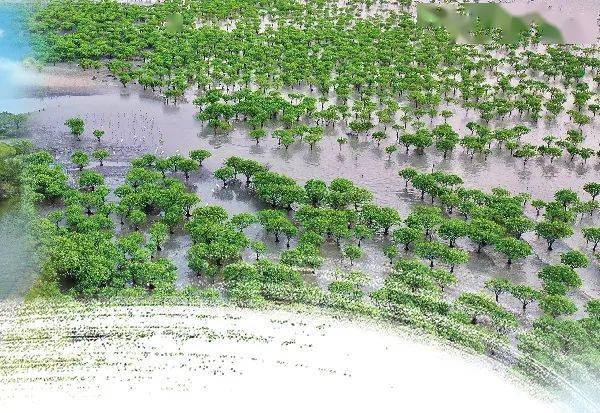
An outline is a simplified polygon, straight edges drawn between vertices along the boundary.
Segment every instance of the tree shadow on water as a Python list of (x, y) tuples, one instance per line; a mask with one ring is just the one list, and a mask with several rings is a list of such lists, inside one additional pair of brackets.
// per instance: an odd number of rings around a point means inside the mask
[(214, 190), (213, 189), (213, 194), (216, 199), (218, 199), (222, 201), (230, 201), (234, 199), (234, 192), (233, 188), (229, 188), (232, 183), (230, 183), (226, 186), (220, 186)]

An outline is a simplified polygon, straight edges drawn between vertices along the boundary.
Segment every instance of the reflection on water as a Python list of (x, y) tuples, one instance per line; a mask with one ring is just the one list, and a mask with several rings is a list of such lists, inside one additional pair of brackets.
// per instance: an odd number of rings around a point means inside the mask
[[(522, 161), (511, 156), (508, 150), (494, 146), (489, 157), (476, 156), (472, 159), (459, 148), (444, 160), (441, 153), (432, 148), (421, 154), (400, 150), (389, 159), (382, 148), (394, 140), (394, 132), (388, 131), (389, 138), (379, 148), (367, 137), (351, 139), (341, 149), (335, 139), (348, 133), (347, 126), (339, 124), (326, 128), (326, 138), (311, 151), (305, 142), (296, 142), (287, 150), (277, 146), (276, 140), (268, 138), (257, 145), (248, 135), (248, 128), (243, 124), (236, 124), (234, 130), (226, 134), (214, 135), (211, 129), (193, 118), (198, 109), (190, 103), (167, 106), (147, 93), (134, 87), (123, 88), (105, 83), (105, 93), (56, 96), (40, 100), (46, 107), (33, 115), (32, 136), (41, 145), (50, 149), (66, 162), (74, 148), (94, 149), (97, 145), (90, 132), (95, 129), (105, 130), (104, 144), (110, 147), (113, 153), (107, 163), (114, 166), (141, 153), (150, 152), (165, 156), (176, 153), (187, 154), (191, 149), (203, 148), (212, 150), (214, 154), (206, 163), (208, 169), (216, 169), (228, 156), (237, 155), (252, 158), (267, 164), (276, 171), (304, 181), (317, 175), (328, 181), (338, 176), (346, 176), (376, 192), (376, 201), (402, 209), (404, 189), (397, 174), (399, 169), (410, 166), (423, 170), (437, 169), (457, 173), (462, 176), (468, 186), (490, 188), (502, 186), (514, 192), (529, 192), (535, 197), (550, 198), (556, 190), (569, 186), (581, 192), (581, 186), (599, 174), (600, 166), (597, 162), (568, 162), (568, 157), (550, 162), (546, 159), (531, 161), (524, 165)], [(566, 131), (574, 127), (566, 115), (554, 121), (541, 120), (534, 125), (516, 115), (499, 122), (492, 122), (492, 127), (512, 126), (521, 123), (534, 129), (524, 137), (524, 141), (539, 144), (546, 135), (566, 136)], [(468, 115), (459, 107), (450, 107), (456, 115), (448, 121), (461, 136), (469, 134), (466, 123), (477, 118), (472, 112)], [(64, 125), (64, 120), (74, 116), (80, 116), (86, 121), (86, 132), (81, 142), (72, 139)], [(586, 147), (598, 147), (600, 137), (594, 134), (598, 120), (594, 119), (584, 130)], [(434, 124), (444, 121), (440, 118), (434, 120)], [(188, 102), (194, 97), (188, 93)]]
[[(135, 86), (123, 88), (105, 77), (103, 73), (92, 70), (80, 71), (60, 65), (45, 72), (46, 87), (41, 91), (45, 97), (24, 99), (35, 109), (30, 128), (35, 143), (52, 151), (60, 161), (69, 164), (69, 156), (75, 148), (91, 151), (99, 146), (108, 147), (112, 153), (103, 167), (91, 166), (107, 175), (107, 183), (114, 187), (122, 182), (129, 160), (145, 152), (166, 156), (177, 153), (186, 154), (192, 149), (205, 148), (213, 152), (201, 171), (191, 177), (189, 184), (205, 203), (222, 205), (231, 213), (259, 210), (262, 206), (243, 185), (233, 184), (224, 189), (211, 173), (227, 158), (234, 155), (255, 159), (269, 165), (271, 169), (291, 176), (301, 181), (316, 177), (329, 181), (342, 175), (373, 191), (376, 202), (395, 207), (405, 216), (418, 198), (410, 187), (407, 191), (397, 173), (399, 169), (409, 166), (425, 171), (433, 169), (454, 172), (463, 177), (467, 186), (488, 189), (500, 186), (515, 192), (530, 192), (534, 198), (550, 199), (555, 191), (564, 187), (571, 187), (580, 192), (586, 182), (597, 179), (600, 169), (598, 162), (570, 162), (565, 158), (551, 162), (541, 159), (525, 163), (512, 157), (506, 149), (492, 147), (492, 154), (486, 159), (476, 156), (472, 159), (459, 148), (445, 159), (438, 151), (430, 149), (421, 155), (400, 150), (389, 159), (382, 149), (392, 142), (394, 133), (388, 130), (389, 139), (379, 149), (369, 138), (351, 139), (340, 149), (336, 137), (347, 135), (348, 130), (345, 124), (327, 128), (326, 138), (311, 151), (306, 143), (297, 142), (287, 150), (278, 146), (275, 140), (267, 139), (258, 145), (248, 137), (246, 126), (237, 123), (232, 133), (216, 135), (193, 117), (197, 110), (191, 103), (195, 91), (188, 91), (187, 102), (168, 107), (149, 92)], [(492, 251), (472, 255), (471, 262), (460, 271), (460, 286), (448, 292), (455, 296), (459, 290), (480, 290), (484, 280), (492, 276), (502, 276), (537, 286), (536, 272), (542, 265), (555, 261), (558, 253), (569, 248), (585, 248), (585, 242), (577, 231), (577, 236), (557, 244), (555, 254), (548, 255), (543, 241), (530, 234), (527, 239), (535, 249), (535, 257), (509, 267), (505, 267), (503, 258)], [(523, 139), (538, 144), (545, 135), (563, 136), (573, 126), (566, 115), (554, 121), (541, 120), (534, 125), (516, 115), (491, 123), (493, 127), (513, 126), (522, 122), (534, 130)], [(381, 247), (385, 240), (376, 240), (364, 247), (365, 256), (356, 267), (372, 275), (372, 289), (380, 285), (388, 269)], [(173, 238), (165, 252), (177, 265), (179, 272), (178, 285), (200, 282), (187, 267), (186, 253), (190, 239), (181, 235)], [(335, 277), (335, 269), (343, 264), (337, 248), (327, 248), (327, 262), (314, 276), (319, 285), (325, 285)], [(82, 141), (73, 140), (64, 125), (64, 120), (75, 116), (82, 117), (86, 123), (86, 131)], [(449, 121), (462, 136), (469, 133), (465, 125), (476, 117), (460, 108), (449, 106), (455, 114)], [(600, 280), (595, 269), (583, 270), (584, 290), (589, 294), (599, 296)], [(285, 246), (277, 244), (256, 225), (249, 229), (249, 235), (270, 244), (273, 258)], [(585, 126), (586, 147), (598, 147), (599, 137), (591, 132), (597, 129), (598, 120), (594, 119), (592, 124)], [(90, 134), (95, 128), (107, 131), (101, 145)], [(580, 225), (597, 225), (598, 218), (586, 217)], [(577, 300), (581, 303), (587, 293), (581, 293)], [(465, 241), (463, 247), (473, 250)], [(518, 310), (517, 302), (509, 304)]]
[(30, 220), (28, 214), (21, 210), (18, 200), (0, 201), (0, 227), (1, 231), (0, 248), (0, 300), (25, 294), (34, 279), (37, 261), (34, 252), (34, 242), (27, 230)]
[[(423, 170), (435, 169), (455, 172), (463, 177), (467, 186), (488, 189), (501, 186), (515, 192), (530, 192), (534, 197), (548, 199), (560, 188), (571, 187), (581, 192), (582, 184), (597, 178), (600, 168), (597, 162), (571, 163), (566, 160), (523, 162), (512, 157), (506, 149), (492, 147), (492, 154), (486, 159), (476, 156), (473, 160), (459, 148), (445, 160), (439, 152), (429, 148), (423, 155), (401, 151), (390, 158), (369, 138), (352, 139), (341, 150), (335, 138), (347, 134), (346, 125), (328, 126), (326, 136), (311, 152), (307, 143), (295, 142), (287, 151), (273, 139), (267, 138), (258, 145), (249, 137), (246, 125), (237, 124), (231, 133), (217, 135), (194, 118), (197, 109), (190, 103), (167, 106), (151, 94), (135, 86), (124, 88), (105, 80), (96, 82), (102, 89), (92, 87), (61, 91), (41, 100), (45, 108), (34, 114), (31, 129), (33, 139), (56, 154), (61, 161), (70, 164), (69, 157), (74, 148), (90, 152), (99, 146), (110, 147), (111, 153), (104, 167), (90, 166), (109, 176), (107, 183), (114, 187), (121, 183), (130, 159), (146, 151), (165, 156), (177, 153), (186, 154), (192, 149), (204, 148), (213, 152), (213, 156), (205, 161), (201, 171), (192, 175), (189, 184), (205, 203), (221, 205), (231, 213), (256, 210), (263, 207), (242, 184), (231, 184), (225, 188), (212, 177), (212, 171), (221, 166), (224, 159), (234, 155), (255, 159), (269, 165), (271, 169), (303, 181), (317, 176), (328, 181), (340, 176), (347, 177), (374, 192), (376, 202), (395, 207), (405, 216), (419, 197), (411, 188), (405, 190), (402, 180), (397, 174), (399, 169), (410, 166)], [(535, 256), (507, 268), (504, 258), (491, 249), (480, 254), (471, 253), (471, 262), (459, 271), (459, 285), (447, 292), (452, 297), (465, 290), (481, 290), (486, 279), (493, 276), (501, 276), (540, 287), (535, 273), (545, 264), (556, 261), (559, 253), (570, 248), (586, 249), (585, 242), (577, 230), (577, 235), (564, 242), (558, 242), (553, 254), (549, 255), (544, 241), (531, 234), (526, 237), (534, 248)], [(368, 273), (371, 278), (370, 289), (380, 286), (389, 270), (388, 262), (382, 253), (383, 238), (363, 245), (364, 257), (354, 267)], [(189, 238), (180, 234), (169, 241), (165, 253), (178, 267), (179, 276), (178, 285), (202, 282), (187, 267), (186, 252), (189, 246)], [(336, 277), (336, 269), (348, 264), (342, 261), (337, 247), (333, 245), (324, 247), (325, 265), (311, 278), (324, 287)], [(535, 143), (548, 134), (564, 136), (571, 125), (566, 116), (553, 122), (540, 121), (525, 139)], [(581, 271), (585, 291), (577, 292), (576, 302), (582, 303), (588, 294), (599, 295), (600, 281), (595, 268)], [(86, 121), (86, 131), (81, 142), (74, 140), (64, 125), (65, 118), (80, 116)], [(249, 228), (249, 236), (260, 239), (269, 245), (271, 257), (276, 258), (285, 245), (277, 243), (257, 225)], [(462, 135), (469, 133), (465, 126), (475, 116), (453, 107), (455, 115), (449, 122)], [(587, 146), (596, 147), (600, 141), (590, 132), (597, 128), (597, 120), (586, 126)], [(94, 129), (106, 130), (104, 143), (98, 144), (91, 134)], [(525, 122), (516, 115), (501, 122), (507, 125)], [(589, 226), (598, 222), (597, 216), (585, 218), (579, 225)], [(519, 304), (506, 299), (508, 306), (519, 312)], [(459, 245), (471, 251), (475, 249), (467, 240)], [(189, 90), (186, 101), (191, 102), (194, 92)], [(89, 79), (95, 72), (89, 71), (81, 75)], [(531, 316), (538, 314), (536, 307), (532, 306)], [(389, 144), (393, 139), (393, 132), (389, 131)], [(58, 68), (59, 73), (67, 73), (64, 68)]]
[[(29, 112), (29, 102), (21, 99), (23, 88), (32, 84), (33, 79), (38, 77), (32, 72), (24, 69), (21, 63), (30, 51), (28, 35), (23, 29), (28, 8), (21, 4), (0, 2), (0, 110), (15, 113)], [(0, 201), (0, 299), (16, 296), (21, 296), (26, 292), (34, 278), (36, 260), (35, 260), (32, 241), (27, 234), (28, 215), (22, 211), (18, 201)]]

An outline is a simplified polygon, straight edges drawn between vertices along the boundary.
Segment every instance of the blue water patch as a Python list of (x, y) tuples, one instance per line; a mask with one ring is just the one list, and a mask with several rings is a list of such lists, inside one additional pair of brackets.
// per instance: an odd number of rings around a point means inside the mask
[(22, 88), (27, 85), (27, 74), (21, 65), (22, 60), (30, 54), (31, 50), (28, 34), (26, 28), (26, 21), (28, 13), (28, 7), (21, 4), (13, 3), (0, 3), (0, 110), (10, 109), (5, 106), (10, 105), (9, 100), (22, 96)]

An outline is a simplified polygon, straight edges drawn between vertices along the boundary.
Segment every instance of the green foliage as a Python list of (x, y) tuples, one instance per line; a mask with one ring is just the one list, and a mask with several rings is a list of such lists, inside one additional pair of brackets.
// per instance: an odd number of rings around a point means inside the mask
[(276, 243), (280, 241), (280, 234), (285, 231), (294, 226), (286, 217), (282, 211), (276, 210), (261, 210), (258, 214), (258, 220), (265, 230), (266, 232), (274, 234)]
[(508, 279), (502, 278), (493, 278), (485, 281), (485, 288), (489, 290), (494, 293), (496, 302), (499, 302), (499, 298), (501, 294), (512, 291), (514, 286)]
[(382, 207), (371, 204), (367, 204), (362, 207), (360, 216), (360, 220), (366, 227), (376, 231), (383, 230), (383, 234), (387, 235), (391, 227), (402, 222), (399, 214), (395, 209), (388, 207)]
[(309, 179), (304, 186), (305, 191), (309, 201), (312, 206), (316, 207), (326, 203), (328, 192), (327, 184), (323, 181), (316, 179)]
[(47, 152), (42, 151), (33, 153), (24, 157), (25, 165), (22, 170), (12, 169), (22, 167), (14, 164), (11, 165), (10, 173), (11, 179), (16, 178), (20, 172), (21, 177), (20, 181), (27, 189), (33, 199), (37, 201), (48, 200), (55, 200), (64, 195), (67, 191), (68, 185), (67, 186), (68, 178), (62, 167), (54, 163), (52, 156)]
[(258, 145), (260, 140), (266, 137), (267, 132), (263, 129), (262, 128), (258, 129), (255, 129), (251, 131), (250, 132), (250, 136), (255, 140), (257, 145)]
[[(76, 61), (83, 67), (106, 67), (124, 86), (134, 81), (174, 103), (192, 86), (196, 88), (197, 119), (220, 133), (230, 130), (237, 122), (246, 122), (257, 145), (274, 126), (273, 136), (286, 150), (297, 141), (314, 151), (329, 126), (346, 121), (352, 140), (373, 138), (375, 144), (392, 139), (387, 128), (395, 130), (396, 141), (385, 148), (390, 158), (400, 144), (419, 156), (432, 145), (446, 156), (461, 144), (469, 155), (487, 157), (494, 143), (526, 161), (534, 156), (560, 157), (564, 151), (585, 160), (592, 156), (581, 131), (571, 129), (564, 140), (549, 137), (541, 149), (523, 141), (530, 129), (523, 125), (506, 128), (492, 126), (516, 111), (525, 121), (561, 114), (572, 97), (576, 107), (567, 114), (581, 127), (591, 121), (588, 110), (595, 114), (592, 88), (581, 78), (593, 77), (598, 64), (588, 49), (552, 46), (540, 50), (527, 46), (540, 40), (534, 29), (501, 53), (455, 42), (447, 31), (417, 26), (409, 13), (382, 11), (371, 18), (371, 4), (364, 5), (367, 17), (358, 19), (355, 4), (343, 8), (333, 2), (240, 2), (168, 1), (146, 6), (123, 3), (82, 0), (47, 3), (32, 17), (31, 30), (36, 37), (38, 57), (45, 62)], [(48, 237), (45, 267), (48, 295), (66, 288), (82, 296), (102, 296), (114, 291), (147, 292), (173, 288), (174, 267), (158, 253), (169, 234), (182, 230), (194, 243), (188, 252), (188, 267), (199, 275), (225, 281), (229, 299), (252, 306), (268, 299), (367, 309), (359, 283), (347, 278), (332, 283), (328, 293), (306, 285), (299, 273), (322, 265), (321, 246), (334, 240), (351, 263), (362, 255), (360, 242), (392, 232), (393, 238), (384, 240), (386, 256), (395, 263), (393, 273), (372, 297), (382, 314), (425, 329), (482, 351), (488, 338), (515, 327), (515, 318), (483, 294), (465, 293), (452, 305), (442, 299), (442, 289), (456, 282), (454, 267), (470, 260), (468, 252), (453, 246), (467, 236), (480, 250), (491, 244), (510, 261), (527, 257), (532, 249), (520, 236), (534, 229), (549, 244), (572, 235), (577, 215), (593, 211), (598, 204), (582, 202), (571, 188), (556, 192), (554, 200), (530, 202), (545, 218), (536, 224), (525, 213), (526, 197), (497, 188), (488, 193), (463, 187), (459, 176), (439, 171), (423, 173), (407, 167), (398, 174), (434, 206), (417, 205), (404, 222), (397, 210), (373, 204), (373, 193), (343, 177), (328, 183), (314, 178), (302, 185), (254, 160), (231, 156), (213, 175), (225, 185), (244, 174), (249, 192), (270, 206), (256, 215), (264, 230), (275, 237), (286, 236), (288, 248), (276, 263), (261, 259), (267, 249), (263, 242), (249, 240), (243, 231), (256, 221), (251, 214), (228, 215), (222, 207), (198, 207), (199, 199), (176, 177), (179, 171), (187, 178), (212, 154), (204, 149), (192, 150), (188, 159), (178, 154), (165, 159), (148, 153), (133, 161), (124, 183), (111, 194), (100, 175), (87, 170), (77, 174), (78, 188), (71, 188), (64, 170), (45, 152), (24, 156), (15, 148), (0, 147), (1, 196), (8, 192), (4, 182), (21, 183), (33, 200), (55, 202), (43, 225)], [(573, 251), (561, 255), (562, 265), (540, 271), (548, 313), (567, 314), (568, 305), (554, 297), (582, 284), (573, 269), (584, 266), (583, 254)], [(541, 299), (540, 291), (498, 280), (485, 283), (488, 288), (513, 295), (524, 306)], [(448, 103), (473, 111), (478, 118), (466, 124), (472, 134), (462, 137), (445, 121), (452, 116)], [(430, 262), (397, 260), (397, 245)], [(74, 118), (65, 123), (78, 139), (86, 129), (82, 119)], [(600, 238), (593, 227), (582, 232), (595, 251)], [(240, 260), (248, 245), (257, 254), (255, 266)], [(73, 162), (83, 170), (89, 163), (86, 153), (76, 153)], [(321, 96), (288, 92), (300, 84)], [(132, 225), (134, 232), (114, 229), (116, 221)], [(592, 182), (583, 188), (594, 199), (599, 192)], [(92, 154), (101, 163), (109, 154), (101, 148)], [(236, 27), (226, 30), (216, 23), (233, 21)], [(449, 270), (431, 267), (436, 261), (449, 266)], [(477, 27), (472, 34), (478, 38), (485, 34)], [(349, 138), (339, 137), (340, 148)], [(495, 48), (500, 38), (492, 33)], [(435, 124), (440, 113), (445, 123)], [(456, 211), (461, 218), (448, 218)]]
[(267, 248), (265, 244), (261, 241), (256, 240), (250, 242), (250, 247), (254, 253), (256, 254), (256, 258), (257, 262), (260, 258), (260, 255), (267, 251)]
[(394, 241), (399, 244), (404, 245), (405, 252), (409, 250), (410, 245), (423, 239), (423, 233), (419, 228), (407, 227), (401, 227), (395, 230), (393, 234)]
[(467, 235), (469, 230), (469, 227), (466, 221), (458, 219), (449, 219), (443, 221), (438, 229), (438, 233), (441, 238), (449, 241), (449, 245), (452, 247), (456, 241), (458, 239)]
[(600, 183), (598, 182), (588, 182), (590, 183), (586, 183), (583, 187), (584, 191), (588, 193), (592, 198), (592, 200), (596, 200), (595, 199), (599, 194), (600, 196)]
[(96, 130), (93, 131), (93, 134), (96, 138), (98, 142), (100, 142), (102, 137), (104, 136), (105, 132), (106, 131), (96, 129)]
[[(36, 153), (29, 156), (25, 183), (27, 190), (40, 195), (37, 199), (61, 200), (66, 206), (64, 210), (57, 209), (49, 213), (43, 227), (42, 242), (43, 269), (44, 279), (54, 286), (47, 291), (55, 291), (68, 286), (74, 294), (88, 297), (109, 295), (128, 289), (142, 289), (162, 294), (173, 290), (173, 283), (177, 277), (176, 268), (169, 260), (158, 255), (171, 230), (198, 200), (195, 195), (186, 192), (185, 187), (179, 180), (163, 179), (161, 174), (154, 170), (155, 161), (147, 156), (132, 162), (144, 166), (132, 167), (125, 177), (125, 183), (113, 190), (118, 201), (115, 205), (106, 201), (110, 191), (104, 184), (104, 177), (96, 171), (87, 170), (80, 173), (77, 180), (78, 189), (68, 187), (67, 178), (60, 166), (55, 164), (51, 156), (45, 153)], [(122, 223), (125, 218), (136, 231), (118, 236), (110, 214), (114, 211), (120, 218)], [(152, 224), (147, 228), (145, 223), (150, 220)]]
[(504, 234), (505, 230), (502, 226), (488, 219), (482, 218), (475, 218), (469, 222), (468, 234), (469, 238), (478, 245), (477, 252), (481, 252), (482, 248), (488, 245), (499, 241)]
[(357, 260), (362, 257), (363, 252), (361, 248), (355, 245), (349, 245), (345, 247), (343, 252), (345, 257), (349, 260), (351, 265), (353, 265), (355, 260)]
[(579, 288), (582, 284), (581, 279), (574, 269), (567, 265), (563, 264), (559, 264), (555, 265), (550, 265), (546, 266), (539, 271), (538, 276), (545, 284), (560, 284), (567, 288)]
[(236, 261), (240, 259), (242, 251), (249, 245), (249, 241), (242, 231), (237, 227), (228, 219), (228, 215), (221, 207), (211, 206), (207, 206), (196, 209), (192, 217), (185, 225), (185, 229), (189, 234), (194, 244), (190, 250), (188, 256), (196, 272), (200, 272), (207, 266), (201, 262), (206, 262), (209, 267), (221, 267), (229, 262)]
[(389, 245), (384, 248), (384, 254), (389, 260), (391, 265), (392, 263), (393, 265), (393, 259), (397, 257), (399, 253), (397, 247), (394, 245)]
[(551, 316), (555, 318), (564, 315), (570, 315), (576, 312), (577, 308), (573, 302), (568, 298), (562, 295), (547, 295), (540, 300), (540, 307), (544, 313)]
[(514, 260), (524, 258), (532, 254), (532, 249), (530, 245), (525, 241), (511, 237), (505, 237), (496, 241), (495, 246), (496, 249), (507, 257), (509, 266)]
[(191, 150), (189, 154), (190, 158), (196, 161), (201, 167), (203, 162), (203, 161), (208, 158), (212, 155), (210, 151), (206, 150)]
[(598, 319), (600, 318), (600, 299), (591, 299), (586, 302), (585, 306), (587, 314), (591, 317)]
[(82, 151), (79, 150), (72, 153), (71, 157), (71, 161), (82, 171), (85, 166), (89, 165), (89, 158), (88, 154)]
[(571, 250), (560, 254), (561, 263), (567, 265), (573, 269), (578, 268), (586, 268), (589, 264), (589, 260), (587, 256), (581, 252), (576, 250)]
[(523, 313), (525, 313), (527, 306), (533, 302), (538, 300), (543, 296), (540, 292), (529, 286), (525, 285), (516, 285), (512, 284), (508, 291), (513, 297), (520, 301), (522, 305), (522, 309)]
[(592, 250), (595, 252), (599, 243), (600, 243), (600, 227), (590, 227), (588, 228), (584, 228), (583, 227), (582, 232), (587, 243), (592, 243), (593, 245)]
[(71, 134), (77, 138), (79, 140), (81, 135), (84, 133), (84, 123), (83, 119), (79, 118), (69, 118), (65, 123), (65, 127), (66, 125), (69, 129)]
[(281, 253), (280, 262), (284, 264), (302, 269), (311, 268), (319, 268), (323, 263), (323, 259), (320, 254), (319, 248), (311, 244), (301, 243), (295, 248), (289, 249)]
[(580, 378), (594, 382), (598, 379), (597, 361), (600, 354), (597, 333), (600, 326), (597, 319), (592, 318), (573, 320), (544, 316), (534, 321), (532, 329), (518, 335), (518, 346), (523, 355), (519, 361), (521, 368), (543, 382), (550, 384), (557, 384), (552, 378), (539, 372), (539, 366), (544, 366), (545, 371), (551, 370), (557, 377), (570, 377), (576, 379)]
[[(27, 154), (30, 150), (26, 147), (19, 149), (18, 145), (10, 145), (0, 141), (0, 200), (16, 196), (20, 191), (22, 181), (24, 177), (22, 175), (28, 162)], [(40, 177), (43, 173), (48, 172), (49, 166), (47, 163), (45, 166), (40, 166)]]
[(430, 267), (434, 267), (434, 260), (443, 256), (444, 252), (448, 247), (444, 244), (440, 242), (435, 241), (431, 242), (421, 242), (416, 244), (414, 251), (417, 256), (430, 262)]
[(344, 276), (342, 279), (336, 280), (330, 283), (328, 287), (328, 291), (334, 296), (339, 298), (345, 301), (357, 301), (361, 300), (364, 294), (360, 287), (360, 278), (356, 278), (355, 273), (344, 274)]
[(463, 293), (456, 299), (455, 304), (459, 310), (464, 312), (470, 316), (472, 324), (477, 324), (480, 317), (488, 317), (497, 329), (502, 330), (515, 328), (518, 324), (516, 317), (511, 313), (504, 309), (495, 302), (486, 296), (480, 293)]
[(572, 235), (573, 231), (570, 225), (564, 222), (556, 220), (551, 221), (543, 221), (539, 223), (536, 227), (536, 233), (540, 236), (546, 239), (548, 245), (548, 249), (550, 252), (555, 241), (559, 239), (568, 237)]
[(162, 251), (162, 244), (169, 238), (168, 226), (160, 221), (156, 221), (158, 222), (153, 223), (149, 229), (150, 240), (149, 244), (155, 246), (157, 251)]
[(440, 208), (428, 206), (416, 206), (406, 220), (407, 227), (422, 229), (428, 237), (443, 221), (443, 219)]
[(213, 175), (214, 177), (223, 181), (223, 186), (226, 186), (229, 181), (233, 179), (235, 175), (235, 171), (232, 167), (228, 166), (224, 166), (214, 171)]
[(292, 179), (272, 172), (263, 171), (255, 174), (253, 180), (253, 184), (256, 190), (258, 197), (272, 206), (281, 208), (290, 209), (293, 204), (304, 202), (306, 195), (305, 190)]
[(469, 260), (469, 254), (465, 251), (461, 249), (457, 248), (446, 248), (440, 257), (441, 261), (450, 266), (450, 271), (453, 273), (456, 265), (466, 264)]
[(13, 139), (19, 137), (22, 126), (28, 118), (28, 114), (14, 114), (4, 111), (0, 112), (0, 139), (5, 139), (9, 138)]
[(93, 151), (92, 156), (100, 162), (100, 166), (103, 166), (103, 163), (105, 159), (109, 156), (109, 154), (108, 150), (104, 149), (98, 149)]

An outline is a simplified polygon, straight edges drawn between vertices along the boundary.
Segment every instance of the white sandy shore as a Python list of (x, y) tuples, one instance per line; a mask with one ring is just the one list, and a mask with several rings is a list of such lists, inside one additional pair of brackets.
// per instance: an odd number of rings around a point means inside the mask
[(0, 315), (0, 411), (30, 411), (26, 407), (41, 407), (45, 411), (106, 410), (113, 407), (120, 411), (129, 405), (136, 411), (163, 411), (167, 408), (191, 406), (201, 410), (210, 406), (225, 410), (257, 411), (256, 405), (263, 411), (297, 411), (314, 408), (320, 411), (358, 410), (401, 407), (408, 412), (545, 412), (559, 411), (556, 405), (537, 399), (502, 366), (483, 357), (469, 354), (398, 328), (311, 310), (257, 310), (206, 306), (54, 307), (17, 315), (16, 309), (5, 304)]

